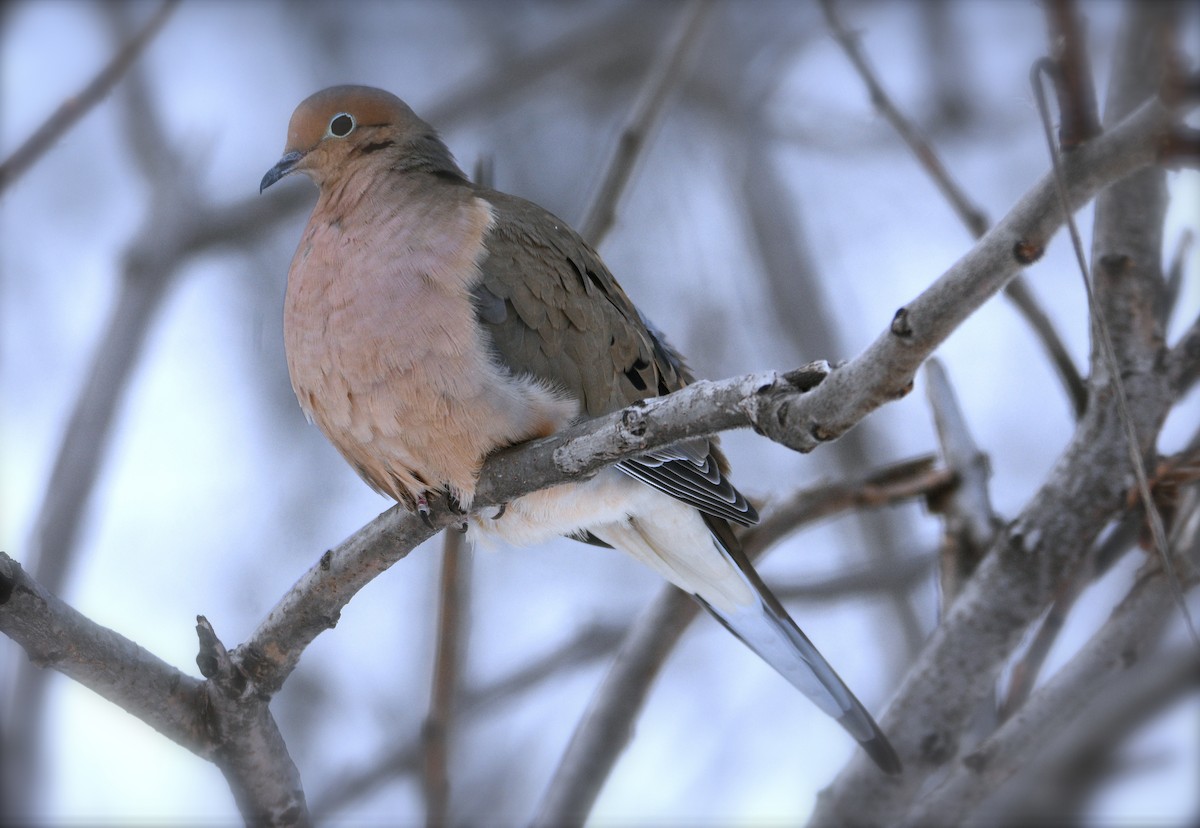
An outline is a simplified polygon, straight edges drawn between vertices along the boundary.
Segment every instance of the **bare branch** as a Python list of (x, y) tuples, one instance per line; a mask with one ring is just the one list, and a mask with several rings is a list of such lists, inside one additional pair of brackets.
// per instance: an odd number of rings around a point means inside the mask
[(782, 501), (764, 506), (761, 522), (740, 532), (740, 542), (752, 557), (766, 550), (807, 523), (856, 509), (874, 509), (921, 497), (930, 498), (956, 485), (954, 477), (950, 470), (935, 467), (935, 457), (927, 455), (887, 466), (860, 477), (840, 482), (827, 482), (796, 492)]
[[(544, 681), (608, 655), (620, 644), (626, 633), (626, 628), (607, 625), (592, 625), (585, 628), (551, 652), (487, 685), (464, 691), (460, 713), (465, 719), (473, 718), (535, 687)], [(337, 777), (329, 782), (322, 793), (313, 798), (312, 814), (315, 819), (322, 820), (355, 801), (405, 776), (416, 772), (420, 763), (420, 746), (416, 739), (390, 747), (384, 754), (364, 763), (364, 767)]]
[(640, 153), (662, 112), (669, 93), (678, 84), (699, 41), (706, 21), (713, 7), (713, 0), (692, 0), (681, 12), (677, 31), (669, 48), (664, 49), (661, 58), (651, 69), (646, 78), (618, 140), (615, 155), (607, 166), (601, 185), (579, 225), (579, 234), (597, 248), (615, 220), (615, 206), (625, 188)]
[(1084, 30), (1084, 23), (1073, 0), (1051, 0), (1045, 4), (1051, 46), (1050, 50), (1055, 69), (1051, 76), (1054, 82), (1060, 112), (1059, 145), (1064, 152), (1070, 150), (1102, 133), (1099, 114)]
[(803, 602), (807, 604), (822, 601), (842, 601), (855, 596), (881, 592), (910, 591), (919, 585), (928, 582), (935, 568), (936, 558), (932, 555), (902, 557), (886, 569), (876, 566), (872, 566), (833, 575), (817, 580), (793, 584), (777, 584), (771, 589), (781, 601)]
[[(1058, 580), (1082, 558), (1126, 496), (1125, 476), (1132, 473), (1130, 449), (1105, 376), (1093, 372), (1090, 403), (1068, 447), (1038, 492), (993, 547), (906, 678), (882, 723), (907, 768), (904, 777), (881, 786), (857, 756), (821, 799), (813, 819), (816, 824), (884, 822), (906, 809), (930, 773), (954, 756), (966, 721), (992, 691), (996, 676), (1025, 629), (1053, 597)], [(1152, 446), (1162, 420), (1176, 398), (1158, 362), (1134, 347), (1129, 352), (1119, 351), (1121, 372), (1128, 387), (1139, 452)], [(1127, 119), (1063, 158), (1063, 173), (1077, 167), (1077, 161), (1130, 125)], [(1160, 106), (1155, 98), (1137, 111)], [(1048, 196), (1053, 199), (1054, 183), (1048, 180)], [(1133, 4), (1138, 8), (1158, 8), (1153, 4)], [(986, 236), (983, 245), (1009, 218)], [(1024, 255), (1025, 245), (1016, 246), (1017, 255)], [(1145, 335), (1144, 325), (1134, 329)]]
[(942, 162), (934, 149), (892, 101), (863, 52), (857, 35), (847, 29), (838, 15), (834, 0), (819, 0), (831, 33), (866, 85), (873, 105), (892, 126), (930, 175), (938, 189), (953, 207), (963, 222), (977, 239), (988, 230), (989, 221), (980, 208), (973, 204)]
[[(88, 619), (55, 596), (51, 591), (28, 575), (15, 560), (0, 551), (0, 630), (23, 648), (34, 666), (51, 668), (80, 683), (150, 725), (165, 736), (203, 758), (214, 758), (202, 713), (203, 684), (166, 663), (123, 636)], [(14, 743), (5, 748), (19, 751), (24, 746)]]
[(1099, 696), (1074, 723), (1019, 771), (997, 794), (986, 801), (981, 822), (997, 825), (1052, 825), (1081, 824), (1084, 805), (1099, 785), (1127, 768), (1114, 755), (1138, 727), (1161, 713), (1182, 698), (1200, 691), (1200, 671), (1187, 652), (1176, 649), (1143, 660), (1121, 676), (1120, 680), (1101, 689)]
[[(899, 109), (884, 88), (862, 50), (858, 36), (846, 29), (837, 13), (834, 0), (820, 0), (830, 31), (861, 77), (869, 92), (873, 104), (907, 145), (975, 239), (982, 237), (988, 230), (989, 222), (982, 210), (973, 203), (950, 174), (933, 147)], [(1030, 325), (1050, 357), (1078, 417), (1086, 403), (1084, 383), (1065, 346), (1022, 278), (1019, 274), (1004, 287), (1005, 295), (1014, 303)]]
[(448, 824), (450, 783), (448, 753), (458, 691), (459, 670), (466, 633), (463, 622), (468, 596), (470, 554), (463, 542), (463, 534), (457, 531), (444, 532), (442, 569), (439, 586), (439, 603), (436, 646), (430, 704), (422, 732), (424, 764), (423, 785), (426, 802), (426, 825), (431, 828)]
[(1065, 623), (1068, 615), (1085, 588), (1108, 570), (1112, 564), (1133, 546), (1143, 519), (1140, 511), (1131, 511), (1126, 513), (1113, 529), (1075, 570), (1063, 577), (1054, 600), (1021, 658), (1014, 664), (1006, 691), (999, 706), (998, 715), (1001, 721), (1007, 720), (1025, 703), (1032, 692), (1045, 662)]
[(971, 434), (944, 369), (938, 359), (930, 359), (925, 366), (927, 389), (945, 464), (957, 481), (957, 485), (936, 501), (935, 510), (944, 515), (946, 523), (941, 556), (941, 590), (943, 607), (953, 603), (962, 585), (970, 576), (995, 537), (999, 521), (992, 508), (988, 486), (991, 470), (987, 456), (980, 451)]
[(77, 94), (65, 100), (44, 123), (0, 164), (0, 194), (30, 167), (59, 139), (106, 95), (118, 82), (147, 45), (160, 30), (178, 5), (178, 0), (165, 0), (139, 31), (124, 43), (105, 67)]
[(1168, 355), (1168, 371), (1173, 387), (1181, 394), (1189, 390), (1200, 378), (1200, 316), (1198, 316), (1184, 333)]
[[(268, 709), (268, 698), (247, 694), (248, 685), (234, 667), (206, 620), (200, 619), (201, 655), (198, 659), (211, 681), (201, 682), (166, 663), (123, 636), (86, 618), (25, 573), (18, 563), (0, 551), (0, 630), (24, 649), (31, 662), (40, 667), (50, 667), (89, 688), (200, 757), (213, 762), (222, 770), (249, 825), (291, 826), (309, 824), (299, 777)], [(27, 757), (29, 746), (14, 740), (4, 746)], [(34, 738), (34, 729), (21, 729), (5, 735)]]
[[(1022, 767), (1063, 728), (1087, 709), (1088, 704), (1120, 675), (1136, 666), (1157, 640), (1172, 611), (1172, 583), (1161, 570), (1142, 577), (1109, 620), (1080, 653), (975, 751), (956, 763), (948, 779), (907, 814), (902, 824), (916, 826), (961, 824), (974, 807)], [(1198, 536), (1184, 539), (1193, 554), (1199, 549)], [(1172, 554), (1183, 554), (1183, 549), (1172, 549)], [(1194, 654), (1189, 657), (1195, 667)]]
[(221, 643), (208, 620), (200, 615), (196, 626), (200, 647), (197, 662), (206, 678), (205, 717), (216, 746), (212, 759), (224, 775), (246, 824), (253, 826), (311, 826), (299, 775), (269, 709), (269, 698), (256, 694)]

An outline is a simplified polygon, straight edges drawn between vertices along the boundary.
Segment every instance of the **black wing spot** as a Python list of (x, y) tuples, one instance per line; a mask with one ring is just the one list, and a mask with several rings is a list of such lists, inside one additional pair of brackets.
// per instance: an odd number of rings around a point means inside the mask
[(625, 371), (625, 375), (632, 385), (639, 391), (645, 391), (647, 387), (645, 380), (635, 366)]
[(595, 272), (595, 271), (590, 268), (586, 270), (586, 275), (589, 281), (605, 296), (611, 299), (611, 296), (604, 282)]

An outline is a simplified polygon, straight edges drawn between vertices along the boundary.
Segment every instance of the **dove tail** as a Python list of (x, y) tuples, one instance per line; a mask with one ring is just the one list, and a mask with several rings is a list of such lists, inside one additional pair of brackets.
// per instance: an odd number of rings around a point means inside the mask
[(887, 774), (899, 774), (902, 769), (901, 762), (887, 738), (875, 721), (813, 644), (799, 628), (753, 569), (728, 525), (722, 520), (704, 516), (715, 539), (730, 557), (741, 575), (752, 589), (758, 599), (745, 606), (731, 609), (718, 609), (697, 594), (696, 599), (729, 630), (854, 737), (878, 766)]

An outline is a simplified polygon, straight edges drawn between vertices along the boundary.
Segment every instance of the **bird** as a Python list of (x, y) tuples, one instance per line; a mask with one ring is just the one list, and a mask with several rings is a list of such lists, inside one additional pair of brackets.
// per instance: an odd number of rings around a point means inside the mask
[(564, 221), (532, 202), (477, 184), (466, 176), (439, 135), (400, 98), (379, 88), (349, 85), (326, 88), (301, 102), (290, 119), (284, 153), (260, 181), (260, 193), (286, 176), (301, 172), (320, 191), (291, 263), (283, 302), (286, 362), (299, 406), (369, 486), (429, 519), (431, 496), (445, 492), (468, 519), (472, 538), (528, 545), (563, 536), (625, 552), (695, 598), (716, 619), (855, 738), (880, 770), (900, 774), (901, 762), (885, 734), (756, 573), (731, 526), (757, 523), (757, 510), (730, 481), (729, 466), (715, 438), (697, 437), (617, 463), (584, 481), (566, 483), (516, 499), (491, 514), (470, 511), (482, 462), (493, 451), (554, 433), (571, 424), (678, 390), (694, 380), (682, 357), (631, 301), (594, 249)]

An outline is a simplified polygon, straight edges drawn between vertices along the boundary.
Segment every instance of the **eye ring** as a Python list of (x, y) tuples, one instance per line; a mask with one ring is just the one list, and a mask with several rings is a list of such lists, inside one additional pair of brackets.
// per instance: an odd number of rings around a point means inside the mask
[(338, 138), (343, 138), (349, 135), (356, 127), (356, 120), (352, 114), (345, 112), (341, 112), (334, 115), (330, 121), (327, 130), (327, 135)]

